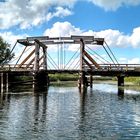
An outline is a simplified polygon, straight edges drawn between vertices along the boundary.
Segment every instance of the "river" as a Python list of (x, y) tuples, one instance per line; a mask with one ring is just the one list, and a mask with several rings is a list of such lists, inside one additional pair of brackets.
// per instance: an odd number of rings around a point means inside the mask
[(124, 95), (118, 94), (118, 90), (117, 85), (99, 83), (93, 85), (93, 89), (88, 88), (86, 92), (80, 93), (77, 87), (52, 86), (51, 85), (47, 91), (38, 93), (34, 93), (30, 90), (26, 91), (26, 88), (20, 87), (20, 91), (17, 90), (3, 94), (1, 94), (0, 99), (0, 140), (140, 140), (140, 90), (130, 90), (124, 89)]

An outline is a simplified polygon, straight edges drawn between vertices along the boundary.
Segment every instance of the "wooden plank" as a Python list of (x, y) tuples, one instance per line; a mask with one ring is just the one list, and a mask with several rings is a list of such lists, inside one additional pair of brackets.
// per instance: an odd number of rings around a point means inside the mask
[(93, 66), (84, 58), (83, 57), (84, 62), (92, 69), (93, 69)]
[(43, 61), (39, 66), (40, 69), (42, 65), (43, 67)]
[(100, 68), (99, 64), (89, 55), (86, 51), (83, 52), (84, 54), (92, 63), (93, 65), (94, 63), (95, 67)]
[(22, 61), (22, 63), (17, 67), (20, 68), (32, 55), (34, 54), (35, 50), (35, 49)]
[(26, 69), (27, 68), (32, 64), (35, 59), (35, 57), (26, 65)]

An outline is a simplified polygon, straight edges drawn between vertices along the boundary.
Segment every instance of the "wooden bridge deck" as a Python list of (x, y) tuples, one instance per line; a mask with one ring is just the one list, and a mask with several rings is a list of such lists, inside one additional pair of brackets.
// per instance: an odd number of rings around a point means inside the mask
[[(82, 70), (76, 69), (55, 69), (41, 70), (38, 72), (46, 72), (44, 73), (48, 74), (65, 73), (72, 74), (84, 72), (86, 75), (101, 76), (140, 76), (140, 68), (137, 64), (136, 66), (126, 67), (127, 66), (119, 67), (104, 67), (106, 66), (99, 68), (101, 69), (90, 69), (86, 68), (81, 71)], [(1, 68), (0, 73), (6, 73), (17, 76), (22, 75), (28, 76), (32, 76), (35, 71), (32, 69), (28, 69), (22, 68), (18, 69), (10, 67), (9, 68), (5, 67), (6, 68)]]

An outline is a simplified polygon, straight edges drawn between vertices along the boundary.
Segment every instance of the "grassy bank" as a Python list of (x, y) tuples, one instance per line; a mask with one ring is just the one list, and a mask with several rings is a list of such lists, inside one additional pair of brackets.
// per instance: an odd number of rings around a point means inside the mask
[(136, 85), (140, 85), (140, 77), (126, 77), (125, 80), (125, 82), (129, 82), (135, 84)]
[(50, 81), (77, 81), (79, 77), (78, 74), (49, 74), (49, 77)]
[[(77, 74), (66, 74), (63, 73), (59, 74), (49, 74), (50, 83), (51, 82), (57, 82), (59, 85), (61, 81), (62, 84), (62, 81), (67, 81), (71, 83), (74, 83), (75, 80), (77, 82), (79, 78), (79, 75)], [(125, 85), (129, 84), (130, 85), (140, 85), (140, 77), (125, 77)], [(117, 77), (93, 77), (93, 81), (101, 81), (99, 82), (104, 81), (117, 82)], [(31, 81), (33, 80), (32, 77), (23, 76), (19, 76), (17, 77), (13, 77), (12, 80), (13, 82), (24, 81)]]

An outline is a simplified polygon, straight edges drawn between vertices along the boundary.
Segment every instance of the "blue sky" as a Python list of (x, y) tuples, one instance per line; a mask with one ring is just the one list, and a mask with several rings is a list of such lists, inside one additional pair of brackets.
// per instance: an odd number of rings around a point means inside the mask
[[(9, 43), (13, 45), (17, 38), (24, 38), (27, 36), (40, 36), (44, 35), (55, 36), (69, 36), (73, 34), (78, 35), (93, 35), (97, 37), (104, 37), (106, 41), (113, 51), (117, 58), (120, 63), (140, 63), (140, 4), (140, 0), (66, 0), (30, 0), (6, 0), (6, 3), (2, 0), (0, 3), (0, 35)], [(105, 54), (102, 48), (94, 48), (97, 52), (104, 56)], [(69, 49), (72, 50), (72, 48)]]

